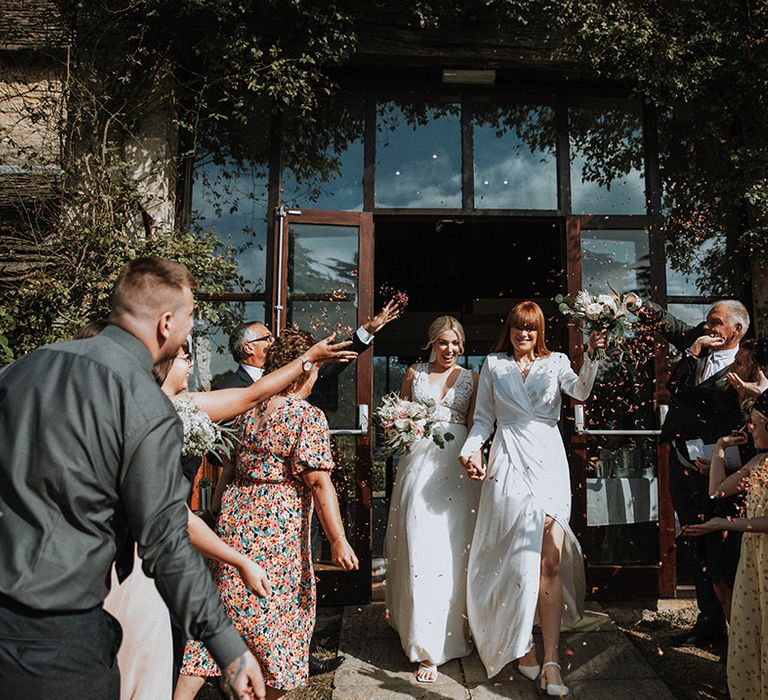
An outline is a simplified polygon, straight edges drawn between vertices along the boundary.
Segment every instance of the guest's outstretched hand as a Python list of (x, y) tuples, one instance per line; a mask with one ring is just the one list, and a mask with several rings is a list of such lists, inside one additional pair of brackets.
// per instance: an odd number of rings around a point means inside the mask
[(684, 534), (690, 536), (700, 536), (709, 534), (727, 529), (727, 522), (726, 518), (716, 517), (710, 519), (703, 523), (697, 524), (684, 525), (682, 528)]
[(335, 564), (345, 570), (357, 570), (359, 566), (358, 558), (344, 535), (335, 540), (331, 545), (331, 559)]
[(337, 333), (333, 333), (311, 347), (304, 355), (311, 361), (317, 363), (329, 362), (338, 363), (342, 363), (351, 361), (357, 358), (357, 352), (346, 350), (352, 343), (352, 341), (344, 341), (337, 343), (333, 343)]
[(241, 656), (234, 660), (222, 670), (222, 678), (221, 683), (223, 692), (229, 700), (240, 700), (245, 698), (261, 700), (266, 697), (265, 686), (260, 666), (251, 652), (247, 651)]
[(249, 558), (245, 557), (243, 562), (237, 568), (241, 579), (246, 588), (259, 597), (264, 598), (271, 595), (271, 585), (267, 574), (263, 568)]
[(399, 302), (395, 299), (391, 299), (378, 313), (362, 326), (369, 334), (375, 334), (387, 324), (401, 315), (403, 309)]
[(753, 382), (747, 382), (743, 380), (734, 372), (730, 372), (726, 374), (726, 379), (730, 385), (736, 389), (740, 402), (750, 398), (755, 398), (768, 389), (768, 379), (761, 369), (758, 373), (757, 381)]

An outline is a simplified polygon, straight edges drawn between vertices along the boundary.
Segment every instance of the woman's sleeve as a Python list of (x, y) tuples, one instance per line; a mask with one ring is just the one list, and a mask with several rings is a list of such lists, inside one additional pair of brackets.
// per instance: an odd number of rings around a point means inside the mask
[(326, 417), (319, 408), (311, 405), (303, 419), (292, 454), (291, 464), (293, 473), (297, 476), (308, 470), (316, 470), (331, 471), (334, 467), (331, 448), (329, 428)]
[(493, 430), (495, 421), (495, 411), (493, 393), (493, 381), (490, 366), (490, 358), (486, 358), (481, 371), (479, 382), (472, 427), (462, 448), (460, 457), (468, 457), (476, 453), (490, 436)]
[(558, 378), (561, 391), (577, 400), (583, 401), (588, 398), (592, 390), (599, 366), (599, 361), (590, 359), (588, 353), (584, 353), (582, 367), (578, 375), (573, 370), (569, 358), (564, 355), (560, 355), (560, 359)]

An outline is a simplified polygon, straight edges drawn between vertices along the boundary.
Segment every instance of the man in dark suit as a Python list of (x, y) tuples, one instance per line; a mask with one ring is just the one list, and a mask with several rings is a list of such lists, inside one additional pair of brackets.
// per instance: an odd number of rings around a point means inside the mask
[[(247, 387), (262, 376), (267, 351), (274, 341), (274, 337), (267, 327), (260, 322), (248, 321), (237, 326), (231, 335), (229, 345), (233, 358), (238, 364), (238, 370), (214, 381), (212, 389)], [(370, 348), (375, 334), (391, 321), (400, 315), (402, 309), (396, 301), (391, 300), (372, 318), (356, 330), (349, 339), (353, 344), (347, 349), (361, 354)], [(338, 400), (337, 380), (339, 373), (349, 365), (345, 363), (336, 365), (326, 364), (321, 367), (319, 375), (308, 401), (324, 411), (335, 410)], [(335, 670), (343, 662), (344, 656), (322, 661), (310, 652), (309, 665), (309, 675), (317, 675)], [(222, 490), (218, 488), (214, 498), (214, 509), (218, 507)], [(311, 647), (312, 653), (315, 641), (313, 636)]]
[(216, 378), (212, 385), (212, 389), (235, 388), (244, 388), (249, 386), (263, 375), (263, 368), (267, 350), (274, 341), (274, 336), (264, 324), (256, 321), (248, 321), (238, 325), (231, 334), (229, 341), (229, 346), (233, 359), (238, 365), (236, 371)]
[[(651, 302), (643, 302), (638, 298), (629, 300), (641, 322), (657, 332), (684, 354), (673, 373), (669, 385), (672, 396), (660, 439), (670, 444), (670, 481), (672, 501), (681, 525), (693, 524), (709, 518), (712, 506), (708, 493), (707, 478), (699, 470), (688, 452), (687, 441), (698, 439), (709, 445), (738, 428), (743, 422), (737, 393), (725, 378), (732, 368), (741, 339), (748, 330), (750, 316), (741, 301), (725, 300), (715, 303), (707, 314), (706, 321), (694, 327), (683, 322)], [(693, 629), (674, 638), (675, 644), (701, 646), (725, 642), (726, 627), (723, 609), (714, 591), (707, 561), (707, 540), (700, 538), (696, 541), (694, 575), (699, 614)]]
[[(262, 322), (248, 321), (237, 326), (230, 336), (229, 345), (233, 360), (238, 364), (237, 371), (216, 378), (211, 386), (215, 389), (247, 387), (262, 376), (267, 351), (274, 341), (274, 336)], [(373, 317), (357, 329), (348, 340), (352, 342), (348, 350), (361, 354), (370, 348), (375, 334), (391, 321), (397, 318), (402, 310), (396, 301), (391, 300)], [(322, 366), (316, 384), (309, 401), (325, 410), (332, 408), (334, 402), (329, 382), (350, 364), (326, 364)]]

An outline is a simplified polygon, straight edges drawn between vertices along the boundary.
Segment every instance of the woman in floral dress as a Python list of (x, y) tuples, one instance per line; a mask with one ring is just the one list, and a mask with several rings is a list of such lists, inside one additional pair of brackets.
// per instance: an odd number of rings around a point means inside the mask
[[(113, 569), (111, 590), (104, 603), (105, 609), (118, 619), (123, 629), (123, 639), (118, 655), (121, 677), (120, 700), (169, 699), (173, 692), (173, 679), (177, 676), (184, 638), (177, 644), (168, 611), (152, 579), (146, 576), (141, 567), (141, 560), (136, 554), (132, 573), (120, 584)], [(164, 361), (152, 368), (155, 379), (180, 412), (189, 415), (189, 420), (182, 420), (184, 435), (182, 470), (191, 485), (195, 470), (185, 470), (185, 459), (202, 450), (200, 433), (215, 429), (212, 421), (229, 420), (261, 403), (284, 388), (302, 372), (301, 363), (295, 362), (246, 388), (234, 388), (208, 392), (187, 392), (188, 378), (192, 363), (185, 343), (175, 357)], [(242, 585), (256, 595), (265, 596), (270, 594), (269, 580), (264, 570), (247, 556), (222, 542), (201, 519), (188, 509), (188, 529), (191, 542), (204, 557), (229, 564), (241, 579)], [(325, 339), (306, 354), (319, 361), (352, 359), (352, 354), (343, 350), (347, 343), (331, 345), (329, 339)], [(80, 332), (79, 337), (89, 337), (100, 332), (105, 324), (90, 324), (91, 328)], [(196, 470), (200, 460), (193, 463)]]
[[(309, 643), (315, 620), (316, 592), (310, 552), (310, 519), (314, 503), (321, 524), (331, 544), (332, 560), (343, 569), (357, 569), (358, 560), (346, 539), (330, 472), (333, 468), (328, 424), (323, 412), (306, 402), (317, 377), (318, 366), (307, 360), (304, 375), (276, 397), (241, 417), (236, 425), (239, 442), (235, 455), (235, 478), (224, 494), (216, 532), (225, 542), (261, 564), (267, 572), (272, 590), (270, 597), (259, 599), (249, 592), (234, 569), (227, 565), (217, 567), (215, 578), (224, 607), (263, 669), (268, 699), (279, 698), (288, 691), (307, 683)], [(221, 675), (219, 669), (201, 642), (189, 641), (174, 699), (179, 700), (195, 697), (205, 677)], [(285, 331), (269, 350), (265, 367), (267, 372), (303, 355), (314, 342), (310, 334), (300, 331)]]

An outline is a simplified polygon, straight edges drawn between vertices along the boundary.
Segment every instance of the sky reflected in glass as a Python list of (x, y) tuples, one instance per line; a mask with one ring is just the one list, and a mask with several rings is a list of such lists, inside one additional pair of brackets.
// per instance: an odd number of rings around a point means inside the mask
[(554, 109), (546, 106), (532, 107), (519, 105), (509, 106), (488, 106), (479, 101), (475, 106), (473, 131), (474, 151), (474, 195), (476, 208), (557, 210), (557, 182), (556, 141), (554, 127)]
[(620, 99), (589, 99), (569, 109), (572, 212), (578, 214), (644, 214), (646, 210), (644, 177), (642, 123), (639, 105)]
[(379, 104), (377, 111), (376, 164), (376, 186), (375, 203), (378, 208), (462, 208), (461, 178), (461, 147), (460, 106), (456, 104), (434, 107), (419, 105), (402, 107), (393, 102)]
[(612, 293), (611, 288), (618, 293), (634, 291), (644, 295), (650, 289), (649, 234), (644, 230), (581, 230), (582, 270), (582, 287), (594, 293)]
[(267, 200), (268, 175), (266, 165), (252, 165), (238, 168), (229, 162), (219, 166), (206, 158), (201, 158), (195, 167), (192, 197), (192, 213), (194, 226), (201, 230), (212, 229), (224, 245), (233, 248), (238, 264), (238, 272), (246, 281), (245, 290), (254, 293), (264, 291), (266, 270)]
[(690, 272), (682, 272), (674, 268), (671, 262), (667, 259), (666, 268), (667, 294), (671, 296), (694, 296), (705, 295), (709, 293), (706, 284), (706, 280), (702, 278), (702, 274), (706, 275), (709, 269), (705, 261), (708, 255), (712, 254), (721, 253), (725, 245), (725, 237), (721, 234), (706, 240), (698, 246), (691, 246), (686, 250), (690, 263)]
[(349, 141), (343, 150), (336, 152), (332, 147), (326, 153), (328, 160), (336, 163), (337, 167), (324, 177), (320, 175), (309, 181), (300, 181), (292, 170), (286, 169), (283, 174), (283, 190), (282, 201), (288, 207), (344, 211), (363, 211), (363, 188), (364, 150), (362, 138)]

